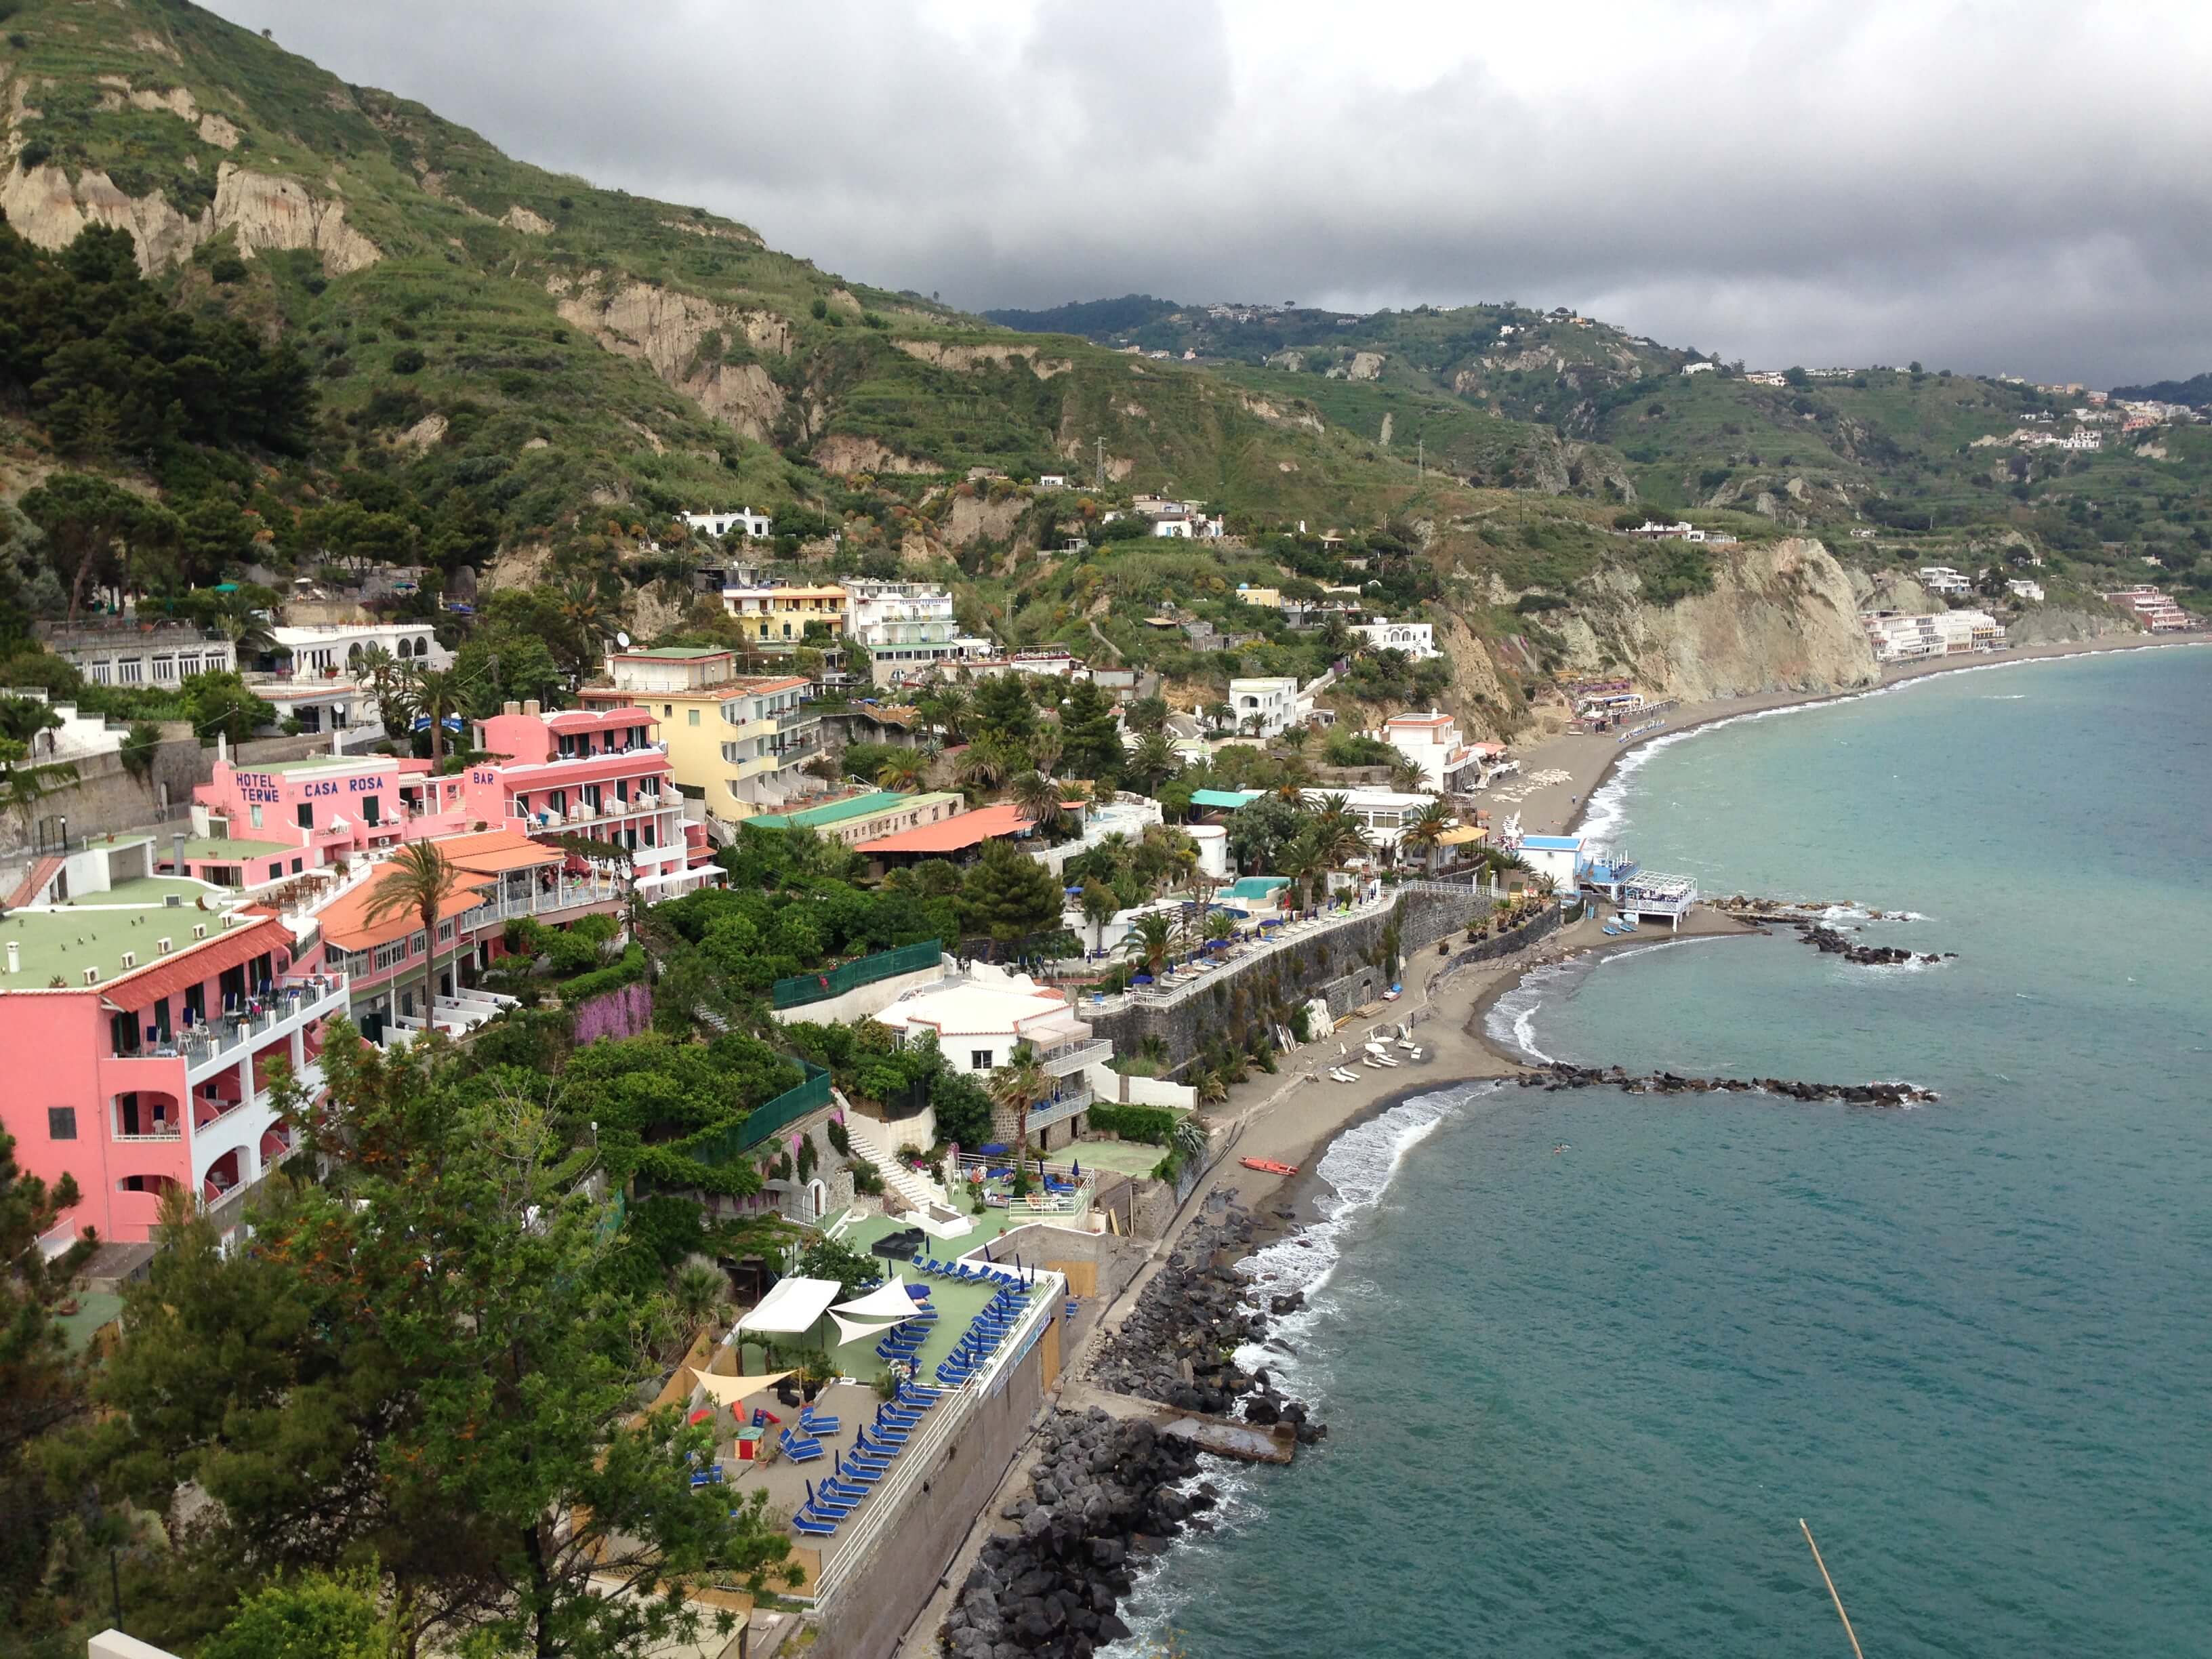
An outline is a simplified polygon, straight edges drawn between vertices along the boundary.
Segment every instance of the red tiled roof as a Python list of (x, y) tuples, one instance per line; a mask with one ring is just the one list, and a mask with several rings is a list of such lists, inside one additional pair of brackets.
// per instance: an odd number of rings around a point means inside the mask
[[(858, 844), (855, 849), (864, 854), (947, 853), (976, 846), (988, 839), (1024, 833), (1033, 827), (1016, 805), (1006, 802)], [(1079, 803), (1063, 803), (1073, 807)]]
[[(420, 917), (411, 909), (371, 924), (366, 918), (381, 880), (364, 882), (331, 902), (319, 915), (321, 929), (325, 942), (348, 951), (365, 950), (410, 935), (420, 927)], [(473, 887), (488, 878), (457, 870), (441, 901), (441, 921), (450, 920), (489, 902)]]
[(105, 997), (118, 1008), (137, 1008), (165, 997), (179, 996), (185, 990), (264, 953), (282, 951), (289, 958), (293, 936), (273, 917), (262, 917), (210, 935), (207, 940), (190, 943), (149, 965), (130, 973), (101, 988)]

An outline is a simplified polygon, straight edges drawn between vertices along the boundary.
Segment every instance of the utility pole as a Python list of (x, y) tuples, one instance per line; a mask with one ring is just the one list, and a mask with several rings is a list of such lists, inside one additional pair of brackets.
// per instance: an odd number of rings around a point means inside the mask
[(1094, 489), (1097, 493), (1103, 493), (1103, 434), (1096, 440), (1097, 454), (1096, 472)]
[(1425, 475), (1425, 436), (1417, 441), (1417, 476), (1424, 479)]

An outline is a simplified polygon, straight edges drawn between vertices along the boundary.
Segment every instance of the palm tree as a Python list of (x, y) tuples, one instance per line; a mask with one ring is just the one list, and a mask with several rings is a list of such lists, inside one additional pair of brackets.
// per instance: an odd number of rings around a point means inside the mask
[(1401, 830), (1401, 848), (1419, 849), (1424, 854), (1425, 868), (1433, 873), (1437, 853), (1444, 834), (1454, 826), (1451, 811), (1441, 799), (1431, 799)]
[(1008, 794), (1025, 819), (1040, 830), (1049, 832), (1060, 824), (1064, 816), (1060, 787), (1054, 780), (1038, 772), (1030, 771), (1013, 779)]
[[(1206, 1070), (1195, 1074), (1192, 1083), (1197, 1103), (1200, 1106), (1221, 1103), (1227, 1099), (1228, 1085), (1215, 1071)], [(1193, 1121), (1187, 1119), (1178, 1125), (1174, 1133), (1179, 1145), (1184, 1126)]]
[(1049, 775), (1064, 751), (1064, 745), (1057, 732), (1053, 730), (1043, 730), (1036, 733), (1029, 739), (1026, 748), (1028, 756), (1037, 772)]
[(1176, 943), (1176, 927), (1171, 917), (1164, 911), (1151, 911), (1137, 918), (1120, 946), (1122, 952), (1139, 959), (1149, 974), (1157, 978)]
[(1206, 914), (1203, 925), (1204, 937), (1210, 942), (1220, 942), (1234, 938), (1237, 931), (1236, 920), (1224, 911), (1212, 910)]
[[(1178, 1120), (1170, 1133), (1170, 1143), (1174, 1151), (1188, 1161), (1203, 1157), (1212, 1142), (1210, 1133), (1194, 1117), (1187, 1115)], [(1226, 1087), (1209, 1072), (1207, 1075), (1217, 1095), (1209, 1091), (1200, 1091), (1197, 1097), (1201, 1103), (1215, 1103), (1226, 1097)]]
[(898, 793), (911, 793), (921, 788), (926, 780), (926, 765), (914, 751), (908, 750), (884, 761), (878, 768), (875, 780), (878, 788)]
[(1256, 711), (1244, 716), (1239, 723), (1240, 728), (1246, 735), (1257, 738), (1262, 734), (1266, 722), (1263, 715)]
[(971, 703), (968, 694), (958, 686), (949, 684), (934, 689), (920, 704), (921, 711), (932, 724), (941, 729), (947, 743), (958, 743), (964, 738), (971, 716)]
[(1347, 870), (1370, 852), (1371, 845), (1366, 828), (1349, 811), (1347, 796), (1339, 793), (1323, 796), (1314, 825), (1314, 848), (1329, 871)]
[(1310, 832), (1298, 836), (1278, 852), (1273, 873), (1289, 879), (1293, 908), (1302, 908), (1310, 901), (1313, 883), (1327, 875), (1328, 863), (1317, 849)]
[(1026, 1042), (1018, 1042), (1009, 1053), (1006, 1063), (992, 1071), (987, 1090), (994, 1106), (1013, 1112), (1016, 1121), (1016, 1159), (1015, 1196), (1019, 1196), (1027, 1191), (1028, 1115), (1031, 1106), (1052, 1093), (1053, 1082), (1040, 1063), (1034, 1046)]
[(1153, 733), (1144, 736), (1130, 756), (1127, 769), (1129, 775), (1150, 793), (1176, 774), (1176, 766), (1174, 752), (1164, 734)]
[(600, 641), (606, 629), (606, 612), (595, 584), (580, 581), (569, 584), (562, 592), (556, 609), (568, 630), (579, 672), (587, 672), (596, 664)]
[(1310, 729), (1304, 725), (1294, 725), (1285, 729), (1280, 735), (1281, 740), (1295, 757), (1302, 757), (1313, 735)]
[(1229, 728), (1232, 726), (1235, 717), (1233, 708), (1225, 702), (1210, 707), (1206, 712), (1208, 724), (1217, 731)]
[(955, 779), (965, 791), (979, 793), (988, 793), (1002, 785), (1007, 775), (1007, 763), (997, 745), (986, 738), (980, 738), (964, 747), (955, 764)]
[(1094, 927), (1093, 951), (1103, 950), (1103, 927), (1120, 908), (1118, 899), (1112, 890), (1100, 883), (1090, 882), (1082, 886), (1079, 900), (1079, 906), (1083, 918)]
[(434, 842), (424, 841), (404, 844), (392, 857), (384, 873), (373, 886), (365, 918), (371, 925), (411, 912), (420, 920), (426, 939), (423, 1015), (425, 1032), (434, 1030), (435, 963), (441, 907), (453, 890), (458, 877), (454, 867)]
[(444, 758), (445, 720), (459, 713), (464, 689), (457, 672), (452, 669), (439, 670), (416, 666), (410, 670), (405, 700), (411, 718), (428, 717), (429, 723), (431, 750), (430, 757), (434, 769)]
[(673, 1279), (672, 1296), (678, 1311), (683, 1318), (687, 1338), (714, 1320), (726, 1298), (727, 1283), (714, 1268), (694, 1261), (679, 1269)]
[(1419, 764), (1409, 758), (1402, 757), (1390, 764), (1389, 780), (1393, 787), (1403, 792), (1411, 793), (1419, 790), (1426, 781), (1425, 775)]

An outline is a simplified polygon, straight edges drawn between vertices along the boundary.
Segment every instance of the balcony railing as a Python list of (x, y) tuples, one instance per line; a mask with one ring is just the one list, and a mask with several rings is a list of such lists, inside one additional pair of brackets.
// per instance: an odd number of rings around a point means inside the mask
[(1112, 1059), (1115, 1046), (1110, 1040), (1093, 1038), (1067, 1042), (1039, 1051), (1037, 1058), (1042, 1066), (1049, 1073), (1057, 1077), (1067, 1076), (1091, 1064), (1103, 1065)]
[(241, 1012), (219, 1015), (182, 1033), (174, 1045), (165, 1045), (167, 1052), (181, 1054), (193, 1070), (223, 1063), (264, 1036), (295, 1024), (345, 1008), (348, 994), (348, 977), (338, 973), (289, 977), (278, 982), (270, 996), (255, 1000)]
[(1053, 1097), (1035, 1103), (1030, 1107), (1028, 1116), (1029, 1127), (1033, 1132), (1041, 1127), (1061, 1121), (1087, 1108), (1093, 1099), (1093, 1091), (1086, 1083), (1066, 1085)]

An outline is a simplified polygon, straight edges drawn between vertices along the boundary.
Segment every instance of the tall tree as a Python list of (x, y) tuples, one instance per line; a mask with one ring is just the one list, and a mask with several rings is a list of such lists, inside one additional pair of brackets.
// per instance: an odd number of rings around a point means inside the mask
[(429, 723), (430, 757), (434, 768), (443, 758), (447, 718), (461, 714), (465, 687), (459, 673), (453, 669), (441, 670), (418, 666), (410, 672), (406, 701), (415, 717), (427, 717)]
[(1060, 711), (1061, 763), (1070, 776), (1101, 780), (1118, 775), (1122, 768), (1124, 749), (1110, 697), (1093, 682), (1084, 679), (1072, 687)]
[(964, 923), (970, 931), (985, 933), (1000, 948), (1014, 946), (1058, 925), (1061, 911), (1061, 892), (1048, 867), (1026, 854), (1009, 840), (995, 839), (988, 843), (981, 858), (969, 869), (962, 884), (961, 903)]
[(173, 539), (176, 522), (167, 511), (93, 474), (59, 472), (23, 495), (21, 509), (46, 533), (58, 574), (70, 586), (69, 620), (74, 623), (94, 580), (119, 579), (127, 548), (134, 544)]
[(458, 890), (458, 872), (434, 840), (404, 843), (393, 855), (372, 889), (365, 918), (373, 924), (411, 913), (421, 923), (427, 941), (423, 969), (423, 1030), (434, 1031), (435, 975), (439, 927), (444, 906)]
[(1079, 902), (1081, 914), (1094, 930), (1092, 948), (1095, 951), (1103, 949), (1103, 927), (1121, 908), (1118, 897), (1110, 888), (1095, 881), (1085, 883), (1081, 890)]
[[(51, 1188), (16, 1164), (14, 1138), (0, 1130), (0, 1628), (25, 1633), (47, 1622), (45, 1609), (33, 1607), (42, 1597), (40, 1569), (52, 1531), (69, 1510), (24, 1461), (31, 1443), (78, 1417), (87, 1407), (84, 1371), (66, 1346), (55, 1311), (96, 1242), (88, 1233), (55, 1257), (48, 1257), (40, 1243), (81, 1199), (75, 1181), (66, 1174)], [(98, 1127), (88, 1125), (88, 1146)]]
[[(607, 1203), (586, 1179), (595, 1149), (572, 1138), (582, 1127), (534, 1074), (518, 1070), (465, 1079), (460, 1061), (432, 1046), (389, 1060), (338, 1022), (325, 1050), (328, 1101), (296, 1121), (324, 1175), (313, 1184), (276, 1183), (256, 1208), (251, 1243), (228, 1252), (204, 1219), (181, 1217), (144, 1284), (128, 1291), (125, 1335), (100, 1388), (110, 1416), (85, 1434), (79, 1452), (118, 1492), (167, 1515), (188, 1483), (209, 1498), (184, 1527), (168, 1572), (217, 1591), (213, 1608), (280, 1573), (374, 1563), (410, 1650), (633, 1659), (708, 1625), (684, 1597), (704, 1583), (784, 1583), (787, 1540), (765, 1520), (763, 1493), (733, 1507), (727, 1488), (692, 1489), (687, 1463), (710, 1450), (712, 1430), (687, 1427), (678, 1409), (637, 1413), (636, 1389), (659, 1372), (641, 1332), (667, 1316), (667, 1303), (610, 1295), (603, 1270), (618, 1247)], [(155, 1638), (200, 1634), (182, 1617)]]
[(1035, 705), (1028, 678), (1018, 673), (1004, 673), (985, 679), (975, 690), (972, 701), (974, 723), (978, 730), (1002, 740), (1025, 741), (1036, 728)]
[(1419, 851), (1424, 856), (1425, 868), (1433, 872), (1437, 854), (1445, 833), (1455, 827), (1451, 811), (1442, 799), (1431, 799), (1401, 830), (1401, 848)]
[(1065, 816), (1061, 787), (1054, 780), (1036, 770), (1015, 776), (1010, 787), (1009, 796), (1025, 818), (1040, 831), (1050, 832), (1060, 826)]

